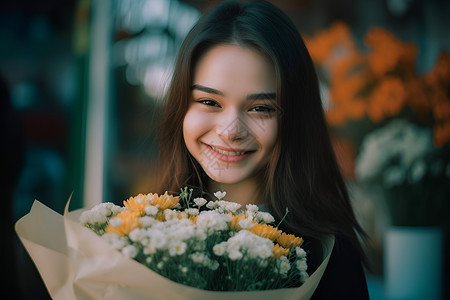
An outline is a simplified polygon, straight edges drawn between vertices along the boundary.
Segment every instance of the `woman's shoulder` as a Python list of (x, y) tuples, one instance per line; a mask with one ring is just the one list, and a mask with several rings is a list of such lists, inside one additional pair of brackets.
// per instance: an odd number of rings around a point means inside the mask
[(335, 243), (327, 266), (319, 284), (311, 299), (369, 299), (366, 279), (362, 264), (362, 260), (358, 251), (347, 238), (340, 236), (335, 236)]

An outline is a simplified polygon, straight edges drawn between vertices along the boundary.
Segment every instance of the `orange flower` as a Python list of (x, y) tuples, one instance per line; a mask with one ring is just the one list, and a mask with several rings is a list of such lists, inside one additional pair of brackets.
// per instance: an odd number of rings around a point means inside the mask
[(368, 114), (371, 119), (375, 122), (379, 122), (384, 118), (393, 116), (399, 113), (406, 101), (406, 91), (403, 82), (399, 78), (393, 77), (386, 77), (375, 87), (369, 99), (369, 109)]
[(434, 132), (433, 141), (436, 146), (443, 146), (448, 143), (450, 142), (450, 121), (449, 121), (438, 124), (437, 123), (434, 127)]
[(394, 70), (396, 66), (400, 64), (410, 70), (407, 71), (414, 71), (415, 65), (415, 58), (417, 51), (417, 45), (404, 43), (396, 38), (393, 34), (383, 28), (373, 27), (367, 33), (364, 38), (364, 42), (373, 50), (368, 56), (368, 64), (375, 75), (379, 77), (389, 73)]
[(275, 244), (273, 248), (273, 254), (275, 259), (279, 259), (282, 255), (287, 256), (289, 255), (290, 249), (283, 248), (283, 247), (278, 244)]
[(164, 194), (157, 197), (155, 197), (154, 204), (155, 205), (159, 205), (160, 210), (170, 209), (175, 208), (178, 204), (180, 199), (179, 196), (177, 196), (169, 195), (167, 191)]
[(251, 228), (247, 230), (255, 234), (262, 237), (267, 238), (273, 241), (282, 233), (282, 231), (270, 225), (264, 224), (254, 224), (256, 225)]
[(120, 224), (118, 226), (114, 226), (110, 223), (106, 229), (105, 230), (106, 233), (113, 233), (121, 235), (125, 235), (132, 231), (133, 229), (137, 228), (141, 228), (142, 225), (139, 221), (140, 213), (137, 211), (131, 210), (128, 210), (121, 212), (114, 217), (112, 218), (110, 222), (116, 219), (119, 219)]
[(282, 234), (278, 236), (277, 241), (280, 245), (286, 248), (294, 248), (298, 246), (301, 246), (303, 242), (303, 239), (300, 237), (296, 237), (296, 236), (291, 234), (287, 234), (283, 232)]
[(142, 194), (138, 194), (138, 195), (134, 197), (130, 197), (128, 200), (124, 201), (123, 202), (124, 206), (131, 210), (137, 211), (138, 212), (142, 215), (145, 214), (145, 207), (149, 206), (150, 204), (144, 200), (148, 196), (146, 196)]

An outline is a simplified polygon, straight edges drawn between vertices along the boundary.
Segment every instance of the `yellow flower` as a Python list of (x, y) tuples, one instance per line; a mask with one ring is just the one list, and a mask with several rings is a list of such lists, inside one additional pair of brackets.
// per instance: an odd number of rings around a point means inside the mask
[[(113, 233), (121, 235), (125, 235), (132, 231), (133, 229), (137, 228), (141, 228), (141, 224), (139, 220), (140, 214), (138, 211), (130, 210), (126, 210), (111, 218), (110, 223), (105, 230), (106, 233)], [(112, 225), (111, 222), (116, 222), (113, 220), (118, 220), (119, 225), (115, 226)]]
[[(248, 215), (246, 214), (232, 215), (234, 214), (228, 213), (229, 216), (233, 218), (229, 223), (229, 225), (230, 229), (238, 231), (242, 229), (242, 228), (239, 223), (242, 220), (244, 220), (248, 218)], [(252, 223), (257, 224), (257, 222), (253, 221), (251, 221)]]
[(256, 224), (253, 227), (248, 229), (248, 231), (252, 232), (257, 235), (262, 237), (267, 238), (273, 241), (282, 233), (282, 231), (270, 225), (264, 224)]
[(275, 259), (277, 259), (281, 257), (282, 255), (287, 256), (289, 255), (290, 249), (287, 249), (283, 247), (278, 244), (275, 244), (273, 248), (273, 254)]
[(294, 248), (302, 245), (303, 241), (304, 240), (300, 237), (296, 237), (296, 236), (291, 234), (287, 234), (283, 232), (282, 234), (278, 236), (277, 241), (280, 245), (286, 248)]
[(146, 214), (145, 213), (145, 207), (149, 206), (150, 204), (146, 201), (145, 200), (146, 196), (142, 194), (140, 194), (134, 197), (130, 197), (128, 200), (124, 201), (123, 202), (124, 206), (131, 210), (139, 212), (142, 215)]
[(177, 196), (169, 195), (167, 191), (164, 194), (159, 196), (160, 197), (155, 197), (154, 201), (154, 205), (159, 205), (160, 210), (171, 209), (176, 207), (179, 202), (180, 198), (181, 197)]

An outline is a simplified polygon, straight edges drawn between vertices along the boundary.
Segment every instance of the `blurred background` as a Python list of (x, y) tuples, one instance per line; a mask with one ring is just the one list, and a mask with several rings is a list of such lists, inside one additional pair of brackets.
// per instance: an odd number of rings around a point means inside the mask
[[(185, 35), (202, 14), (221, 1), (193, 0), (13, 0), (0, 3), (0, 42), (1, 150), (2, 190), (6, 191), (5, 216), (2, 220), (6, 240), (1, 248), (2, 292), (14, 299), (49, 299), (48, 294), (31, 260), (15, 234), (12, 224), (28, 213), (35, 198), (61, 214), (71, 194), (71, 209), (91, 206), (102, 201), (120, 203), (130, 196), (151, 191), (158, 172), (154, 167), (158, 145), (155, 136), (156, 124), (178, 49)], [(431, 230), (437, 238), (436, 246), (420, 240), (425, 249), (413, 264), (437, 265), (437, 277), (421, 276), (433, 278), (426, 286), (438, 289), (436, 299), (449, 299), (450, 159), (449, 155), (450, 129), (450, 1), (440, 0), (280, 0), (271, 1), (290, 16), (304, 37), (318, 71), (325, 107), (336, 152), (351, 193), (357, 215), (370, 237), (368, 252), (374, 266), (367, 271), (371, 299), (390, 299), (396, 297), (398, 283), (390, 283), (388, 237), (393, 228)], [(441, 258), (435, 264), (428, 260), (435, 256)]]

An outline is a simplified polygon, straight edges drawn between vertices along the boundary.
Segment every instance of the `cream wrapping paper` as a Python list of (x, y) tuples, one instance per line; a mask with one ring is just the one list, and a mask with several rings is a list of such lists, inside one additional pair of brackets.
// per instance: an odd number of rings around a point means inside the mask
[(272, 299), (287, 300), (310, 299), (319, 282), (328, 263), (334, 243), (334, 237), (330, 236), (323, 242), (324, 254), (324, 259), (319, 267), (301, 287), (297, 288), (244, 292), (218, 292), (203, 290), (183, 285), (172, 281), (160, 275), (143, 265), (129, 258), (110, 246), (92, 231), (79, 223), (79, 218), (83, 209), (68, 212), (69, 200), (63, 216), (55, 212), (36, 200), (29, 213), (16, 222), (15, 229), (20, 239), (36, 266), (44, 282), (49, 293), (53, 299), (156, 299), (160, 300), (213, 299), (254, 300)]

